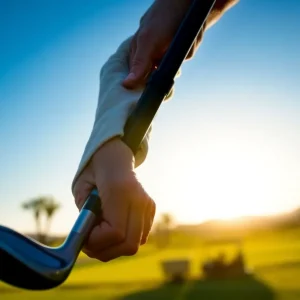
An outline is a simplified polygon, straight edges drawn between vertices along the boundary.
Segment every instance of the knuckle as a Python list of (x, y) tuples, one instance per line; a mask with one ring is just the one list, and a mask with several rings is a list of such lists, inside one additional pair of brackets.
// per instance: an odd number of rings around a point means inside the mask
[(131, 175), (129, 176), (124, 176), (121, 178), (111, 181), (106, 185), (106, 189), (109, 189), (109, 192), (114, 198), (118, 199), (121, 197), (131, 202), (134, 206), (138, 208), (143, 209), (147, 206), (151, 206), (151, 209), (155, 209), (155, 204), (153, 200), (149, 196), (135, 176)]
[(141, 29), (138, 34), (138, 42), (145, 43), (143, 42), (149, 43), (153, 35), (153, 33), (151, 29), (152, 28), (146, 27), (145, 27)]
[(121, 230), (116, 228), (112, 230), (110, 234), (113, 241), (117, 243), (120, 243), (124, 241), (126, 237), (124, 232)]

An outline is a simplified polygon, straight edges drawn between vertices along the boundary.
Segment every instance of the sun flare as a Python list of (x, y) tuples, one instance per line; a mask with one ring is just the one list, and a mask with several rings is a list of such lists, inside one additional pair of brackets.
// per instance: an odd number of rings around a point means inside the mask
[[(177, 150), (160, 160), (159, 172), (154, 168), (150, 171), (149, 165), (141, 172), (142, 180), (158, 204), (159, 210), (172, 212), (180, 222), (189, 223), (195, 223), (209, 219), (220, 219), (227, 220), (243, 216), (268, 214), (280, 210), (275, 204), (280, 202), (285, 192), (282, 171), (278, 165), (278, 155), (286, 155), (277, 144), (277, 152), (273, 150), (275, 145), (260, 136), (251, 136), (237, 130), (225, 131), (220, 130), (220, 134), (208, 133), (195, 141), (186, 136), (184, 141), (179, 144), (174, 143), (171, 148)], [(148, 160), (157, 161), (158, 157), (153, 157)]]

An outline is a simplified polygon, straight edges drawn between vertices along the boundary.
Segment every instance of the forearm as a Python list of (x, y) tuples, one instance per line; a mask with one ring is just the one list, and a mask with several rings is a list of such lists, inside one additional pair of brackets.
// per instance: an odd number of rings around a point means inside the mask
[[(122, 86), (122, 82), (128, 73), (128, 61), (127, 63), (130, 43), (130, 39), (123, 42), (114, 54), (110, 56), (110, 57), (101, 69), (100, 76), (100, 89), (98, 99), (98, 103), (93, 128), (83, 153), (77, 172), (73, 181), (73, 186), (77, 178), (85, 167), (86, 167), (93, 155), (104, 143), (115, 137), (122, 137), (124, 133), (124, 126), (129, 115), (134, 106), (140, 97), (142, 92), (141, 90), (127, 90)], [(140, 165), (145, 158), (147, 151), (147, 138), (136, 156), (136, 165)]]

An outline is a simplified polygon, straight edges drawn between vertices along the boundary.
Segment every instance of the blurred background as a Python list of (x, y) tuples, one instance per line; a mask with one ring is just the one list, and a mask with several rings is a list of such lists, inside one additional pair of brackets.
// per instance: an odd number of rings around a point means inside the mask
[[(299, 299), (300, 257), (300, 79), (299, 1), (240, 0), (239, 4), (231, 10), (212, 28), (206, 33), (202, 44), (194, 59), (183, 64), (181, 77), (176, 80), (174, 97), (162, 106), (155, 120), (148, 158), (137, 170), (139, 178), (157, 204), (157, 214), (150, 239), (135, 256), (120, 258), (106, 264), (90, 259), (81, 253), (74, 270), (68, 280), (59, 288), (45, 292), (28, 292), (0, 283), (0, 299), (15, 299), (23, 295), (30, 299), (63, 297), (94, 299), (221, 299)], [(151, 4), (152, 0), (139, 1), (107, 0), (42, 1), (0, 0), (0, 224), (12, 228), (51, 246), (60, 244), (70, 229), (78, 213), (71, 192), (71, 184), (93, 124), (99, 89), (99, 76), (100, 68), (123, 40), (136, 31), (140, 18)]]

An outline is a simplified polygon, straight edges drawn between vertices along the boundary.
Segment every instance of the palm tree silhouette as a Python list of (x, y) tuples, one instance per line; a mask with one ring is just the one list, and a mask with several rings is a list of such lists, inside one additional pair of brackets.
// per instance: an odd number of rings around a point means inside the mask
[(54, 215), (60, 207), (60, 204), (56, 202), (54, 198), (49, 198), (45, 201), (44, 206), (44, 210), (46, 214), (47, 220), (45, 234), (46, 237), (49, 237), (51, 222), (53, 218)]
[[(23, 209), (29, 210), (33, 211), (34, 216), (36, 225), (36, 239), (40, 242), (41, 242), (45, 243), (46, 241), (47, 236), (49, 235), (51, 222), (55, 213), (60, 207), (59, 202), (58, 204), (52, 196), (41, 196), (29, 200), (29, 201), (23, 203), (22, 206)], [(42, 230), (41, 221), (41, 217), (43, 213), (46, 215), (46, 227), (44, 231)]]
[(33, 212), (36, 225), (36, 237), (38, 241), (42, 242), (43, 238), (41, 224), (41, 214), (44, 208), (44, 204), (45, 200), (44, 197), (36, 197), (38, 198), (34, 198), (22, 204), (22, 208), (26, 210), (32, 210)]

